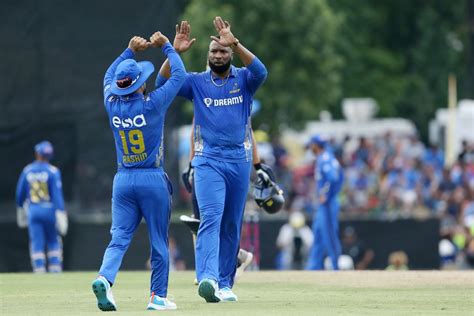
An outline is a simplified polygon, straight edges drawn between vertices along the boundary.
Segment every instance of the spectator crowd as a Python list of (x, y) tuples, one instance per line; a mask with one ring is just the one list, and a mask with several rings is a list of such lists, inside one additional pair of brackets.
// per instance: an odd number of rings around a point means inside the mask
[[(341, 208), (341, 217), (346, 218), (375, 217), (380, 218), (409, 218), (438, 217), (441, 224), (440, 239), (452, 245), (453, 259), (445, 261), (445, 267), (474, 267), (474, 142), (463, 141), (456, 161), (449, 165), (445, 162), (445, 155), (442, 149), (435, 145), (426, 146), (415, 136), (395, 136), (390, 132), (382, 136), (356, 138), (348, 136), (341, 140), (330, 139), (330, 148), (344, 169), (345, 181), (343, 192), (340, 196)], [(257, 139), (259, 146), (263, 143), (266, 148), (263, 159), (272, 165), (287, 196), (287, 207), (290, 212), (303, 212), (310, 218), (314, 208), (314, 159), (306, 159), (307, 163), (292, 167), (291, 157), (278, 140), (270, 142), (273, 150), (269, 150), (269, 142), (265, 139)]]

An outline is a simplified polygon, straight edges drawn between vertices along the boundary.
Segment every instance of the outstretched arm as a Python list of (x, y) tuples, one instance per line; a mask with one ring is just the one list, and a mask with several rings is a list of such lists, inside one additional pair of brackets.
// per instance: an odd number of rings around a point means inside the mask
[(161, 111), (166, 111), (182, 86), (186, 77), (185, 69), (181, 59), (169, 42), (168, 38), (159, 32), (155, 32), (150, 39), (153, 47), (161, 47), (163, 52), (170, 62), (171, 73), (170, 78), (165, 84), (151, 93), (150, 94), (151, 101), (153, 102), (154, 106), (160, 107)]
[(226, 47), (231, 47), (233, 50), (239, 57), (250, 73), (247, 77), (247, 83), (250, 90), (254, 93), (257, 89), (265, 80), (268, 74), (267, 70), (261, 61), (256, 56), (240, 43), (240, 41), (232, 34), (230, 24), (227, 20), (225, 23), (221, 17), (216, 17), (213, 22), (216, 30), (219, 34), (219, 37), (211, 36), (211, 39)]

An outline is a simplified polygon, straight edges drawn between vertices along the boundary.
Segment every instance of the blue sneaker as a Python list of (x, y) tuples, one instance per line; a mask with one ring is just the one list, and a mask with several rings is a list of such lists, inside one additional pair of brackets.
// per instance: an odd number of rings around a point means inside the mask
[(221, 301), (221, 299), (218, 292), (218, 286), (216, 282), (216, 281), (209, 279), (204, 279), (200, 281), (198, 289), (198, 294), (206, 300), (206, 302), (212, 303), (216, 303)]
[(154, 294), (154, 291), (150, 297), (150, 301), (147, 307), (147, 310), (175, 310), (177, 309), (177, 305), (166, 298), (163, 298)]
[(229, 287), (225, 287), (221, 289), (220, 288), (219, 294), (222, 300), (222, 301), (229, 302), (234, 302), (238, 301), (238, 299), (237, 297)]
[(103, 311), (116, 311), (117, 307), (114, 299), (112, 293), (111, 288), (109, 283), (103, 276), (99, 276), (96, 280), (93, 281), (92, 285), (92, 289), (97, 299), (98, 308)]

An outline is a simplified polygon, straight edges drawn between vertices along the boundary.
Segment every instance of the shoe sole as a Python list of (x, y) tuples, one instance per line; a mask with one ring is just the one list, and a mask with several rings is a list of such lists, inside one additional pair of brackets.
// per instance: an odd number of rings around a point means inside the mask
[(215, 295), (216, 293), (214, 286), (209, 282), (203, 282), (199, 285), (198, 292), (199, 296), (200, 296), (206, 300), (206, 302), (211, 303), (216, 303), (221, 301), (221, 299)]
[(150, 303), (147, 307), (147, 310), (176, 310), (177, 308), (176, 306), (172, 307), (168, 306), (164, 306)]
[(98, 304), (97, 302), (98, 308), (102, 311), (115, 311), (117, 310), (115, 305), (107, 298), (107, 291), (106, 286), (102, 281), (98, 280), (97, 280), (92, 283), (92, 289), (97, 299)]

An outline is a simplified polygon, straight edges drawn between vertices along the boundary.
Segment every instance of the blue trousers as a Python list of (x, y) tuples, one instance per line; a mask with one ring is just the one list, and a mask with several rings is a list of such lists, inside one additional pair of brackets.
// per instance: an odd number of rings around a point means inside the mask
[(200, 156), (196, 156), (193, 160), (196, 196), (199, 207), (201, 220), (196, 243), (196, 269), (198, 282), (204, 279), (211, 279), (217, 281), (220, 288), (233, 286), (237, 263), (237, 256), (239, 249), (242, 221), (249, 184), (250, 170), (250, 162), (238, 163), (223, 162)]
[(106, 249), (99, 274), (105, 277), (109, 282), (114, 283), (124, 255), (128, 248), (135, 232), (142, 219), (146, 221), (151, 248), (151, 267), (152, 267), (150, 292), (161, 297), (167, 297), (169, 267), (168, 234), (171, 206), (170, 207), (172, 190), (168, 178), (162, 169), (128, 169), (119, 171), (115, 176), (113, 184), (111, 241)]
[(339, 238), (339, 226), (338, 222), (339, 204), (336, 197), (331, 197), (324, 204), (320, 204), (316, 214), (313, 219), (312, 228), (314, 236), (314, 242), (310, 251), (307, 265), (307, 269), (312, 270), (324, 270), (324, 258), (329, 255), (334, 270), (338, 270), (338, 258), (341, 253), (341, 246)]
[(48, 265), (48, 270), (51, 272), (62, 272), (62, 247), (59, 234), (57, 232), (56, 227), (55, 208), (45, 208), (34, 205), (29, 206), (28, 225), (28, 229), (30, 241), (30, 252), (31, 260), (34, 272), (46, 272), (46, 260), (45, 249), (47, 249)]

